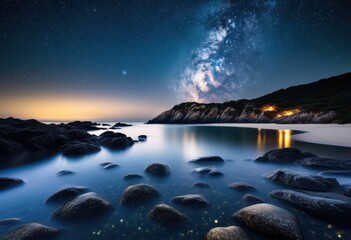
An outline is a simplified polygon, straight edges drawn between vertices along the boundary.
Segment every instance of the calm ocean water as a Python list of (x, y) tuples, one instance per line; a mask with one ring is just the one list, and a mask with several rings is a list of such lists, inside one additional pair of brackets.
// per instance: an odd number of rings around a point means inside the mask
[[(300, 221), (305, 239), (351, 239), (351, 230), (319, 220), (268, 196), (269, 191), (284, 188), (263, 178), (262, 175), (278, 168), (288, 168), (301, 171), (317, 173), (313, 170), (294, 165), (260, 164), (252, 160), (270, 150), (285, 147), (296, 147), (304, 151), (312, 152), (320, 156), (338, 158), (351, 158), (351, 149), (292, 141), (291, 134), (300, 134), (289, 130), (266, 130), (232, 127), (225, 127), (218, 125), (147, 125), (134, 122), (134, 126), (116, 130), (136, 139), (139, 134), (146, 134), (149, 139), (145, 142), (139, 142), (127, 150), (119, 151), (111, 151), (103, 148), (99, 153), (78, 158), (65, 157), (59, 154), (42, 161), (13, 168), (0, 170), (0, 176), (23, 178), (26, 182), (23, 186), (0, 192), (0, 219), (14, 217), (22, 218), (23, 223), (36, 222), (66, 230), (60, 239), (203, 239), (208, 230), (216, 226), (242, 225), (229, 217), (235, 212), (245, 206), (241, 198), (246, 193), (238, 193), (228, 188), (229, 184), (235, 182), (245, 182), (255, 186), (259, 190), (253, 193), (268, 202), (280, 206), (294, 213)], [(46, 205), (45, 201), (51, 194), (65, 187), (78, 185), (86, 187), (110, 200), (116, 209), (112, 216), (90, 225), (61, 224), (51, 219), (51, 214), (58, 206)], [(147, 214), (154, 205), (160, 203), (167, 203), (190, 217), (192, 223), (182, 228), (169, 230), (159, 226), (149, 220)], [(141, 207), (129, 208), (122, 207), (119, 202), (121, 193), (127, 186), (141, 182), (153, 185), (160, 191), (161, 197), (155, 201)], [(217, 167), (225, 174), (221, 177), (200, 176), (190, 171), (198, 166), (187, 162), (192, 159), (209, 155), (218, 155), (227, 161)], [(191, 193), (201, 194), (210, 202), (210, 206), (204, 209), (192, 209), (173, 204), (170, 200), (176, 196)], [(171, 176), (164, 178), (156, 178), (145, 175), (144, 170), (147, 165), (157, 162), (168, 164), (172, 170)], [(122, 178), (129, 173), (138, 173), (144, 175), (145, 179), (129, 181)], [(108, 161), (119, 164), (119, 168), (104, 170), (99, 164)], [(202, 180), (208, 183), (211, 188), (203, 189), (193, 188), (192, 183)], [(60, 177), (55, 174), (61, 170), (71, 170), (78, 174)], [(340, 183), (350, 183), (350, 177), (337, 177)], [(249, 231), (249, 235), (254, 239), (266, 239), (254, 233)], [(90, 133), (98, 135), (105, 131), (101, 130)], [(0, 227), (1, 233), (10, 229)]]

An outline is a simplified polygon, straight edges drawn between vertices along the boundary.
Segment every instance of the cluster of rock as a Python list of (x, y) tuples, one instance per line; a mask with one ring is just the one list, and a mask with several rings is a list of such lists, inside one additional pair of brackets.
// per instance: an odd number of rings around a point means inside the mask
[(153, 119), (148, 121), (148, 123), (224, 123), (277, 123), (281, 124), (298, 123), (331, 123), (337, 119), (337, 114), (333, 111), (327, 111), (315, 113), (302, 111), (286, 116), (277, 114), (279, 112), (266, 112), (261, 109), (261, 107), (257, 107), (251, 103), (244, 104), (244, 105), (237, 108), (230, 106), (226, 103), (222, 104), (207, 104), (192, 102), (187, 102), (176, 106), (162, 113)]
[[(0, 119), (0, 158), (8, 161), (12, 158), (22, 156), (26, 153), (32, 153), (36, 155), (49, 154), (60, 152), (65, 155), (72, 156), (99, 152), (102, 146), (112, 149), (124, 149), (133, 145), (135, 141), (124, 134), (111, 131), (107, 131), (99, 136), (92, 135), (86, 131), (99, 129), (97, 123), (85, 121), (83, 122), (77, 121), (64, 124), (46, 124), (33, 120), (23, 120), (11, 118), (6, 119)], [(144, 136), (142, 140), (146, 140), (146, 136)]]

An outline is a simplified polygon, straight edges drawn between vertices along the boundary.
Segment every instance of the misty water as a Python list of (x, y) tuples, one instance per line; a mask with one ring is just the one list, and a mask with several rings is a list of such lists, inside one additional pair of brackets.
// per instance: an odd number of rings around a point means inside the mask
[[(279, 189), (287, 189), (266, 179), (261, 176), (275, 169), (284, 168), (307, 172), (318, 173), (318, 171), (291, 164), (286, 165), (254, 162), (254, 159), (273, 149), (285, 147), (295, 147), (324, 157), (347, 158), (351, 157), (351, 149), (293, 141), (291, 135), (300, 133), (287, 130), (269, 130), (211, 125), (147, 125), (135, 122), (132, 127), (127, 127), (113, 131), (124, 133), (136, 140), (139, 134), (145, 134), (149, 137), (146, 142), (140, 142), (126, 150), (112, 151), (104, 148), (98, 153), (77, 158), (63, 156), (59, 154), (37, 162), (11, 168), (0, 169), (0, 176), (17, 177), (26, 181), (25, 185), (0, 192), (0, 219), (15, 217), (21, 218), (23, 223), (35, 222), (63, 229), (63, 234), (59, 239), (73, 240), (78, 239), (204, 239), (207, 232), (213, 227), (234, 225), (243, 226), (252, 239), (267, 239), (253, 232), (231, 217), (234, 212), (246, 206), (242, 198), (246, 192), (235, 192), (227, 186), (234, 182), (246, 182), (256, 187), (257, 191), (252, 193), (270, 203), (291, 211), (298, 217), (305, 239), (351, 239), (351, 229), (316, 219), (293, 207), (270, 197), (269, 192)], [(115, 209), (112, 215), (97, 222), (89, 224), (63, 224), (51, 219), (51, 213), (60, 206), (45, 204), (45, 200), (56, 191), (69, 186), (84, 186), (101, 195), (112, 203)], [(164, 203), (172, 206), (185, 214), (191, 219), (191, 223), (181, 228), (166, 229), (151, 221), (146, 214), (158, 203)], [(138, 183), (151, 184), (160, 191), (161, 195), (157, 200), (139, 207), (121, 207), (120, 202), (121, 194), (126, 187)], [(199, 165), (187, 162), (192, 159), (217, 154), (227, 161), (223, 164), (215, 166), (225, 174), (220, 177), (202, 176), (191, 171)], [(209, 207), (196, 209), (177, 205), (170, 201), (173, 197), (190, 193), (199, 194), (205, 197), (210, 203)], [(152, 163), (164, 163), (170, 166), (172, 173), (169, 177), (163, 178), (152, 177), (144, 173), (144, 168)], [(129, 173), (140, 173), (146, 178), (137, 180), (124, 180), (123, 176)], [(106, 171), (99, 165), (104, 162), (114, 162), (120, 166)], [(196, 181), (208, 182), (210, 188), (200, 189), (193, 186)], [(70, 170), (77, 173), (73, 175), (57, 176), (56, 173), (62, 170)], [(350, 178), (337, 176), (339, 183), (350, 183)], [(90, 131), (97, 136), (106, 130)], [(11, 228), (0, 226), (1, 234)]]

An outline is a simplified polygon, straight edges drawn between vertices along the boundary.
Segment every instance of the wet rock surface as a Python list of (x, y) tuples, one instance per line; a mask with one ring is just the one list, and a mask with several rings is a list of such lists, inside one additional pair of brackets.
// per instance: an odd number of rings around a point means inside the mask
[(138, 184), (136, 185), (132, 185), (126, 188), (123, 192), (121, 196), (120, 201), (121, 205), (128, 206), (140, 205), (151, 201), (155, 199), (160, 195), (157, 189), (150, 185), (144, 184)]
[(243, 200), (248, 204), (251, 205), (262, 203), (264, 203), (264, 200), (254, 195), (250, 194), (245, 194), (242, 199)]
[(171, 170), (169, 166), (165, 164), (158, 163), (154, 163), (146, 167), (145, 172), (147, 172), (149, 174), (156, 176), (161, 176), (159, 177), (166, 176), (167, 176), (171, 174)]
[(8, 226), (17, 224), (22, 221), (21, 220), (20, 218), (8, 218), (6, 219), (0, 219), (0, 227), (3, 226)]
[(62, 176), (71, 175), (75, 174), (75, 172), (68, 170), (62, 170), (56, 173), (58, 176)]
[(234, 226), (231, 226), (227, 227), (217, 227), (210, 230), (207, 234), (205, 240), (249, 240), (248, 236), (245, 233), (240, 227)]
[(197, 173), (202, 175), (217, 176), (222, 176), (223, 174), (220, 170), (215, 167), (211, 166), (206, 166), (208, 167), (201, 167), (193, 169), (192, 172)]
[(284, 163), (292, 162), (300, 159), (303, 157), (303, 153), (299, 150), (295, 148), (284, 148), (282, 149), (278, 149), (270, 151), (266, 153), (261, 157), (257, 158), (256, 161), (262, 162), (267, 161), (271, 162)]
[(208, 164), (223, 163), (225, 162), (221, 157), (217, 156), (209, 156), (205, 157), (202, 157), (188, 161), (192, 163), (204, 164)]
[(177, 196), (172, 199), (172, 201), (176, 203), (184, 206), (193, 207), (204, 207), (209, 205), (208, 201), (202, 196), (197, 194), (186, 194), (188, 195)]
[(53, 213), (53, 218), (60, 221), (67, 222), (81, 223), (84, 222), (96, 221), (105, 216), (109, 215), (113, 210), (112, 204), (101, 196), (93, 192), (90, 192), (80, 195), (62, 206)]
[(81, 142), (73, 141), (75, 142), (71, 142), (64, 144), (66, 145), (61, 146), (61, 150), (62, 154), (70, 156), (77, 156), (87, 154), (96, 153), (100, 151), (101, 149), (97, 144), (90, 142)]
[(189, 221), (188, 217), (174, 208), (165, 204), (159, 204), (154, 207), (148, 214), (148, 215), (150, 219), (158, 224), (162, 225), (166, 227), (177, 227), (187, 223)]
[(318, 169), (333, 170), (351, 170), (351, 160), (335, 159), (326, 158), (314, 157), (311, 157), (301, 160), (300, 164), (304, 165), (304, 166)]
[(200, 182), (196, 182), (192, 185), (195, 187), (200, 188), (209, 188), (210, 187), (209, 184), (205, 183), (206, 182), (202, 182), (198, 181)]
[(295, 240), (301, 240), (303, 239), (301, 230), (296, 217), (288, 211), (276, 206), (270, 204), (262, 203), (246, 207), (236, 212), (233, 216), (242, 222), (250, 228), (260, 233), (276, 238), (280, 239)]
[(2, 190), (14, 187), (21, 185), (25, 183), (22, 179), (16, 178), (4, 177), (0, 177), (0, 190)]
[(303, 172), (299, 172), (286, 169), (276, 170), (264, 175), (268, 179), (280, 184), (293, 188), (298, 189), (316, 191), (332, 191), (337, 189), (340, 187), (338, 181), (334, 178), (326, 178), (319, 176)]
[(310, 214), (319, 218), (337, 223), (350, 224), (344, 221), (351, 213), (351, 198), (349, 198), (344, 195), (337, 193), (314, 192), (286, 190), (277, 190), (270, 193), (270, 196), (281, 200), (289, 203), (294, 206), (303, 210)]
[(237, 182), (230, 184), (229, 187), (230, 188), (237, 191), (253, 191), (258, 190), (255, 187), (249, 184), (242, 182)]
[(59, 235), (60, 234), (59, 230), (54, 228), (43, 225), (36, 223), (31, 223), (23, 225), (22, 225), (0, 236), (0, 240), (47, 240), (56, 239)]
[(144, 177), (142, 175), (134, 173), (132, 173), (125, 175), (123, 178), (123, 179), (128, 180), (132, 180), (143, 179)]
[(88, 188), (80, 186), (76, 186), (74, 187), (70, 187), (62, 189), (58, 191), (49, 197), (46, 201), (46, 203), (66, 203), (72, 200), (78, 196), (87, 192), (88, 192)]

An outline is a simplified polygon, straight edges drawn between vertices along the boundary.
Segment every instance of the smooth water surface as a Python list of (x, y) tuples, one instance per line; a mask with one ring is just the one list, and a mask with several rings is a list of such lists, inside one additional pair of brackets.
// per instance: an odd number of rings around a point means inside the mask
[[(113, 131), (122, 132), (136, 140), (139, 134), (145, 134), (149, 137), (146, 142), (139, 142), (127, 150), (119, 151), (112, 151), (103, 148), (99, 153), (77, 158), (65, 157), (59, 154), (48, 159), (14, 168), (0, 170), (0, 176), (21, 178), (27, 182), (22, 186), (0, 192), (0, 219), (14, 217), (22, 218), (23, 223), (36, 222), (61, 229), (65, 231), (60, 239), (203, 239), (207, 231), (216, 226), (242, 225), (230, 216), (245, 205), (241, 198), (245, 193), (235, 192), (227, 187), (234, 182), (245, 182), (255, 186), (259, 190), (253, 193), (268, 202), (282, 207), (294, 213), (300, 221), (305, 239), (351, 239), (351, 230), (321, 221), (268, 196), (270, 191), (284, 188), (263, 178), (262, 175), (278, 168), (288, 168), (301, 171), (318, 172), (297, 165), (265, 164), (251, 161), (270, 150), (285, 147), (296, 147), (304, 151), (312, 152), (320, 156), (338, 158), (351, 158), (351, 149), (292, 141), (291, 134), (300, 134), (289, 130), (269, 130), (211, 125), (148, 125), (137, 123), (132, 126)], [(86, 187), (110, 200), (115, 208), (114, 214), (101, 221), (90, 225), (76, 225), (59, 223), (51, 218), (52, 212), (60, 206), (45, 205), (46, 198), (61, 188), (80, 185)], [(148, 220), (147, 214), (154, 205), (160, 203), (165, 203), (171, 205), (188, 216), (192, 223), (182, 228), (174, 229), (165, 229)], [(119, 202), (121, 194), (126, 187), (141, 182), (153, 185), (160, 191), (161, 197), (155, 201), (141, 207), (127, 208), (121, 206)], [(227, 161), (223, 164), (215, 166), (225, 174), (221, 177), (201, 176), (190, 171), (199, 166), (187, 162), (196, 157), (218, 155)], [(202, 194), (210, 203), (210, 207), (199, 209), (186, 208), (172, 203), (171, 199), (176, 196), (191, 193)], [(172, 170), (171, 176), (164, 178), (150, 177), (143, 172), (147, 165), (156, 162), (168, 164)], [(143, 175), (145, 179), (129, 181), (122, 178), (129, 173), (138, 173)], [(98, 164), (111, 161), (121, 166), (115, 169), (105, 170)], [(192, 186), (196, 181), (205, 181), (211, 186), (207, 189), (198, 189)], [(55, 174), (61, 170), (70, 170), (77, 173), (73, 175), (59, 176)], [(351, 183), (350, 177), (338, 177), (339, 183)], [(266, 239), (252, 232), (248, 231), (252, 239)], [(104, 130), (90, 132), (97, 135), (101, 134)], [(0, 227), (1, 233), (10, 229), (4, 227)]]

